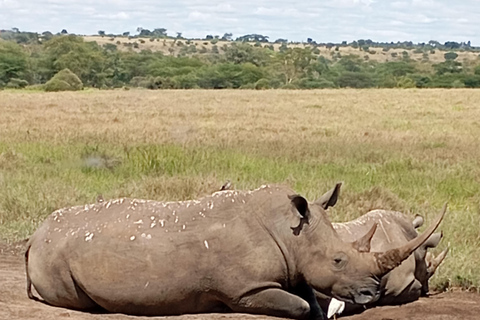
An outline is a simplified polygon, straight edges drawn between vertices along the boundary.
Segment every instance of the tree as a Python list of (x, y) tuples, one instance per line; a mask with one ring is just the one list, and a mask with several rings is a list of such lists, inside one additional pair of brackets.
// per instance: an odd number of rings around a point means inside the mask
[(27, 68), (27, 54), (23, 51), (21, 46), (13, 42), (1, 41), (0, 44), (0, 82), (8, 83), (12, 79), (23, 79)]
[(54, 37), (53, 33), (49, 31), (46, 31), (42, 33), (42, 40), (47, 41)]
[(371, 75), (368, 74), (363, 72), (345, 72), (340, 75), (337, 81), (339, 86), (341, 87), (360, 88), (365, 88), (372, 87), (374, 86), (374, 82)]
[[(163, 38), (167, 37), (167, 29), (163, 28), (155, 28), (151, 34), (152, 35), (158, 37)], [(181, 37), (181, 32), (180, 35)], [(178, 38), (178, 33), (177, 36)]]
[(125, 33), (124, 31), (122, 35), (126, 37), (128, 37), (130, 34), (130, 32), (126, 31)]
[(442, 75), (448, 73), (461, 73), (462, 71), (462, 64), (459, 62), (452, 60), (447, 60), (444, 62), (433, 65), (437, 75)]
[(224, 34), (221, 39), (223, 41), (231, 41), (232, 39), (233, 34), (231, 33), (224, 33)]
[(444, 58), (447, 60), (455, 60), (458, 56), (458, 54), (454, 52), (448, 52), (444, 54)]
[(61, 34), (64, 35), (68, 34), (67, 30), (66, 29), (62, 29)]
[(279, 52), (276, 57), (276, 62), (275, 67), (278, 71), (284, 78), (284, 84), (288, 84), (295, 80), (300, 78), (306, 74), (307, 70), (311, 63), (311, 62), (316, 60), (316, 58), (313, 54), (310, 48), (301, 49), (303, 48), (289, 48), (283, 52)]
[(103, 37), (104, 35), (105, 37), (105, 31), (101, 30), (100, 31), (99, 29), (98, 34)]
[(100, 86), (103, 82), (106, 76), (105, 71), (106, 66), (105, 61), (106, 57), (103, 52), (101, 47), (95, 42), (84, 42), (83, 38), (72, 35), (55, 37), (45, 43), (44, 45), (46, 56), (44, 61), (42, 61), (42, 67), (49, 71), (43, 74), (43, 79), (49, 79), (56, 73), (61, 70), (67, 68), (80, 77), (83, 83), (89, 86)]

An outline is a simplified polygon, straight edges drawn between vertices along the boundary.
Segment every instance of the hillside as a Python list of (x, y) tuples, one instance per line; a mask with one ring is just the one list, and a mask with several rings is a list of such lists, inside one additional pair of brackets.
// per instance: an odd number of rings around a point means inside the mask
[[(225, 52), (225, 48), (235, 42), (229, 41), (193, 40), (183, 39), (140, 37), (132, 37), (114, 36), (116, 37), (90, 35), (82, 37), (86, 42), (93, 41), (102, 46), (108, 44), (112, 44), (116, 46), (118, 50), (125, 51), (132, 50), (138, 52), (145, 50), (150, 50), (154, 52), (161, 52), (166, 55), (178, 56), (183, 51), (189, 52), (185, 48), (191, 46), (195, 46), (195, 53), (213, 53), (215, 45), (220, 53)], [(341, 56), (350, 55), (358, 55), (364, 59), (378, 62), (399, 61), (403, 60), (403, 52), (407, 52), (410, 59), (421, 62), (441, 63), (445, 61), (444, 54), (451, 50), (436, 49), (432, 50), (414, 48), (407, 49), (401, 48), (390, 48), (386, 51), (383, 47), (375, 46), (369, 47), (369, 51), (364, 51), (359, 48), (355, 48), (351, 46), (334, 46), (329, 48), (327, 45), (319, 45), (304, 43), (287, 43), (288, 48), (306, 48), (319, 49), (317, 55), (330, 59), (339, 53)], [(479, 58), (479, 52), (474, 51), (456, 50), (458, 56), (457, 61), (466, 62), (477, 61)], [(250, 42), (249, 44), (253, 46), (260, 46), (266, 48), (273, 48), (277, 53), (282, 45), (279, 43), (260, 43)]]

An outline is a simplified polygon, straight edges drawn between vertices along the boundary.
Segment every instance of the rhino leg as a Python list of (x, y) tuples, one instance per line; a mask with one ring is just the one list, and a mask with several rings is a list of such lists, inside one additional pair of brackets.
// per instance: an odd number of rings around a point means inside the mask
[(26, 254), (27, 292), (29, 297), (33, 296), (31, 289), (32, 284), (40, 296), (43, 298), (45, 303), (52, 305), (80, 310), (92, 310), (100, 308), (80, 287), (74, 279), (70, 271), (68, 264), (61, 255), (51, 255), (49, 260), (37, 247), (35, 251), (30, 247)]
[(39, 299), (33, 295), (32, 290), (32, 284), (28, 269), (28, 265), (29, 253), (30, 246), (28, 246), (26, 251), (25, 254), (25, 260), (26, 278), (27, 285), (26, 287), (27, 291), (27, 295), (29, 299), (36, 300), (38, 301)]
[(299, 296), (308, 302), (310, 307), (310, 319), (328, 319), (318, 303), (317, 298), (313, 289), (308, 285), (304, 282), (302, 282), (293, 289), (291, 292)]
[(230, 307), (233, 312), (249, 313), (254, 314), (261, 314), (285, 318), (300, 319), (307, 319), (310, 312), (310, 307), (307, 301), (304, 300), (298, 296), (278, 288), (270, 288), (259, 291), (251, 291), (242, 297), (238, 302)]

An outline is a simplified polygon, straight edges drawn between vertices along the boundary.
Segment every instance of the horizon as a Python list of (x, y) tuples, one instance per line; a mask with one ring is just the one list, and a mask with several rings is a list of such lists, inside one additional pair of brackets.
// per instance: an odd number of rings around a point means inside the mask
[(460, 43), (470, 41), (472, 46), (480, 46), (480, 36), (473, 27), (480, 18), (480, 6), (477, 0), (465, 0), (461, 2), (452, 3), (446, 0), (396, 0), (392, 1), (356, 0), (330, 0), (319, 3), (310, 0), (294, 4), (284, 0), (280, 1), (264, 0), (236, 2), (228, 0), (217, 2), (201, 0), (184, 0), (173, 3), (164, 1), (140, 0), (134, 3), (124, 0), (109, 0), (101, 3), (91, 0), (69, 0), (68, 2), (57, 0), (24, 1), (0, 0), (0, 29), (10, 30), (17, 27), (20, 31), (41, 33), (49, 31), (55, 34), (65, 28), (70, 34), (83, 35), (97, 35), (99, 30), (103, 30), (107, 34), (122, 34), (127, 31), (134, 35), (138, 27), (152, 30), (156, 28), (165, 28), (170, 37), (180, 31), (185, 38), (202, 39), (208, 35), (221, 36), (225, 33), (232, 33), (234, 38), (248, 34), (259, 34), (268, 36), (271, 42), (282, 37), (290, 42), (306, 42), (308, 37), (318, 43), (335, 43), (350, 42), (361, 39), (370, 39), (375, 42), (390, 43), (410, 41), (414, 43), (427, 43), (432, 40), (441, 43), (452, 41)]

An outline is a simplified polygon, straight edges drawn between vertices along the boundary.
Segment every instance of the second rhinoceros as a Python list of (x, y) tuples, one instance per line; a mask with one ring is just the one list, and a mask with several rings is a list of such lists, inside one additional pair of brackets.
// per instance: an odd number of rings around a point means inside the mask
[[(442, 233), (434, 233), (420, 246), (414, 252), (411, 256), (394, 269), (381, 278), (381, 285), (380, 296), (378, 300), (369, 304), (369, 306), (402, 304), (414, 301), (428, 294), (428, 281), (446, 256), (448, 248), (444, 250), (436, 257), (427, 251), (428, 248), (436, 247), (442, 238)], [(370, 252), (383, 252), (407, 243), (418, 236), (417, 228), (423, 225), (423, 217), (417, 216), (413, 221), (401, 212), (377, 209), (370, 211), (356, 219), (343, 223), (331, 223), (342, 240), (346, 242), (354, 242), (365, 234), (374, 225), (378, 225), (371, 240), (370, 247)], [(340, 183), (323, 196), (322, 206), (326, 209), (336, 203), (341, 184)], [(365, 309), (361, 304), (347, 304), (344, 313), (350, 313)], [(317, 297), (321, 306), (325, 309), (331, 299), (321, 294), (317, 293)]]

